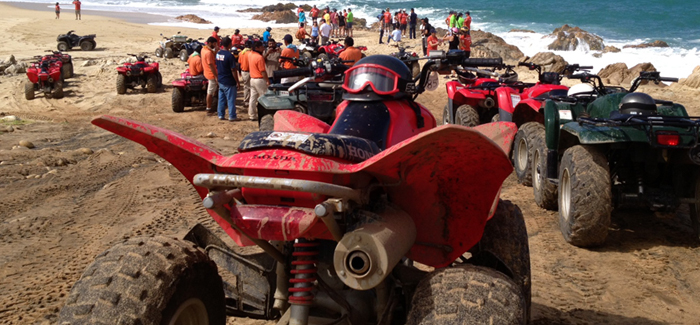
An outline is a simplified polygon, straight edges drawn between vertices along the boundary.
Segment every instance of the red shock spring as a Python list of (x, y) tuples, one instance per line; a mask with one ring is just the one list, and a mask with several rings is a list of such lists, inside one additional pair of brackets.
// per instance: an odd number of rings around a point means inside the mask
[(290, 293), (288, 300), (292, 304), (307, 305), (312, 303), (314, 297), (313, 290), (316, 279), (317, 270), (316, 263), (318, 262), (317, 257), (319, 253), (318, 249), (319, 243), (300, 239), (294, 245), (294, 251), (292, 255), (295, 259), (291, 262), (292, 266), (291, 274), (295, 276), (290, 279), (291, 287), (288, 289)]

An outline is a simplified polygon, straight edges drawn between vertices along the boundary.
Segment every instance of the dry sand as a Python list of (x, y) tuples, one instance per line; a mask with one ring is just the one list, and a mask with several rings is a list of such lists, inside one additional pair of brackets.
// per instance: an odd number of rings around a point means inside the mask
[[(105, 114), (127, 117), (178, 131), (230, 154), (244, 135), (258, 128), (253, 122), (222, 122), (200, 110), (190, 110), (177, 115), (170, 110), (170, 83), (185, 67), (178, 59), (160, 60), (166, 89), (153, 95), (138, 91), (117, 96), (115, 89), (115, 66), (101, 64), (111, 59), (117, 61), (132, 52), (154, 52), (159, 33), (170, 34), (180, 31), (191, 37), (206, 37), (211, 31), (142, 25), (104, 16), (83, 15), (83, 21), (74, 21), (71, 8), (64, 8), (63, 19), (55, 20), (52, 12), (26, 10), (2, 4), (0, 25), (5, 41), (0, 49), (0, 59), (12, 54), (22, 61), (55, 47), (57, 34), (73, 29), (79, 34), (97, 34), (97, 50), (90, 52), (73, 51), (76, 77), (66, 82), (66, 98), (24, 100), (22, 88), (25, 75), (0, 77), (0, 112), (21, 117), (24, 123), (14, 123), (14, 132), (0, 134), (0, 307), (0, 324), (40, 324), (54, 321), (72, 285), (97, 254), (125, 238), (151, 234), (163, 234), (180, 237), (198, 221), (214, 228), (192, 187), (171, 165), (137, 145), (93, 126), (89, 122), (93, 116)], [(700, 252), (698, 241), (692, 239), (687, 213), (660, 219), (645, 211), (618, 213), (606, 247), (594, 250), (579, 249), (565, 243), (558, 230), (556, 213), (543, 210), (534, 205), (531, 188), (517, 185), (512, 175), (504, 184), (503, 197), (519, 205), (526, 218), (530, 242), (533, 293), (532, 322), (536, 324), (697, 324), (700, 319)], [(688, 106), (691, 114), (698, 115), (697, 92), (675, 86), (668, 88), (644, 87), (655, 96), (678, 101)], [(439, 119), (446, 101), (444, 86), (419, 98)], [(396, 48), (376, 45), (376, 33), (358, 32), (356, 44), (370, 46), (369, 53), (388, 53)], [(33, 142), (35, 149), (12, 149), (21, 139)], [(266, 322), (231, 318), (228, 323), (255, 324)], [(87, 67), (80, 66), (85, 60), (98, 60), (100, 64)], [(284, 32), (275, 28), (272, 35), (280, 39)], [(95, 153), (85, 154), (81, 148), (90, 148)], [(221, 34), (231, 34), (233, 30), (224, 30)], [(210, 132), (216, 135), (211, 138), (204, 136)]]

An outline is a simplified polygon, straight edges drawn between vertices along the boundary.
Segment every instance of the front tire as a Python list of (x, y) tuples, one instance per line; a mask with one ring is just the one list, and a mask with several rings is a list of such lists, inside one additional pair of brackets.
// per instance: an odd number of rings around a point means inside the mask
[(612, 208), (612, 198), (609, 168), (607, 158), (593, 147), (577, 145), (566, 150), (562, 158), (559, 174), (559, 219), (560, 229), (565, 240), (574, 246), (583, 247), (589, 247), (603, 244), (607, 236), (610, 223)]
[(126, 92), (126, 77), (123, 75), (122, 74), (118, 74), (117, 76), (116, 85), (117, 93), (120, 94), (125, 94)]
[(557, 189), (557, 185), (549, 181), (547, 177), (547, 171), (548, 167), (547, 162), (547, 154), (548, 150), (546, 144), (545, 134), (544, 130), (538, 130), (535, 135), (532, 153), (533, 153), (531, 174), (535, 203), (540, 207), (549, 210), (556, 210), (558, 206)]
[(148, 93), (154, 93), (157, 91), (158, 85), (158, 78), (157, 74), (153, 73), (149, 75), (147, 80), (146, 87)]
[(311, 53), (307, 51), (303, 51), (305, 52), (302, 52), (302, 56), (303, 56), (308, 59), (309, 63), (313, 58), (313, 57)]
[(60, 99), (64, 97), (63, 86), (63, 82), (61, 81), (54, 83), (53, 88), (51, 91), (51, 98), (56, 99)]
[(532, 175), (531, 171), (532, 159), (532, 151), (534, 147), (535, 136), (537, 132), (544, 131), (544, 127), (542, 124), (535, 122), (529, 122), (520, 126), (514, 140), (513, 155), (513, 163), (517, 178), (519, 183), (526, 186), (532, 186)]
[(179, 53), (179, 57), (181, 61), (186, 62), (189, 56), (186, 49), (182, 49)]
[(416, 288), (406, 324), (410, 325), (435, 324), (526, 324), (526, 303), (519, 286), (504, 274), (489, 268), (470, 265), (439, 269), (431, 273), (421, 280)]
[(63, 52), (67, 51), (71, 48), (68, 45), (68, 43), (64, 41), (59, 41), (57, 45), (57, 50)]
[(72, 78), (73, 76), (73, 68), (72, 63), (64, 63), (61, 69), (62, 73), (62, 76), (65, 78)]
[(415, 79), (419, 76), (421, 72), (420, 65), (417, 61), (413, 61), (415, 62), (412, 62), (412, 67), (411, 67), (413, 78)]
[(469, 127), (474, 127), (479, 125), (479, 115), (475, 108), (469, 105), (465, 104), (464, 105), (460, 105), (457, 109), (455, 113), (455, 124), (464, 126)]
[(184, 95), (184, 91), (180, 88), (173, 88), (172, 97), (172, 108), (173, 112), (179, 113), (184, 111), (185, 101)]
[(174, 54), (172, 48), (166, 48), (164, 51), (164, 57), (168, 59), (173, 58), (174, 56)]
[(221, 277), (217, 274), (217, 267), (203, 252), (190, 242), (158, 236), (148, 238), (142, 237), (132, 238), (109, 249), (98, 256), (74, 285), (58, 318), (58, 324), (94, 324), (104, 322), (138, 324), (226, 324), (225, 299)]
[(81, 42), (80, 45), (81, 50), (86, 51), (90, 51), (94, 49), (94, 44), (91, 42), (86, 40), (86, 41)]
[(329, 59), (328, 55), (325, 53), (320, 53), (317, 58), (321, 60), (326, 61)]
[(163, 57), (163, 48), (161, 47), (157, 47), (159, 48), (156, 48), (155, 52), (155, 56), (159, 58)]
[(28, 81), (25, 81), (24, 84), (24, 91), (26, 100), (32, 100), (36, 97), (35, 96), (34, 84)]
[(261, 119), (259, 127), (259, 131), (273, 131), (274, 129), (274, 119), (273, 114), (268, 114), (264, 116)]

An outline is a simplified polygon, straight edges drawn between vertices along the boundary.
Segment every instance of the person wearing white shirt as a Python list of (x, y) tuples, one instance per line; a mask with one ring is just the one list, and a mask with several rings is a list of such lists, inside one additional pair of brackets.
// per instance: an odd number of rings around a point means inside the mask
[(392, 32), (387, 44), (389, 44), (391, 40), (398, 43), (401, 42), (402, 34), (401, 36), (401, 31), (399, 25), (396, 25), (394, 31)]
[(321, 36), (321, 45), (325, 45), (328, 42), (332, 28), (331, 27), (324, 19), (321, 20), (322, 25), (319, 28), (319, 29)]

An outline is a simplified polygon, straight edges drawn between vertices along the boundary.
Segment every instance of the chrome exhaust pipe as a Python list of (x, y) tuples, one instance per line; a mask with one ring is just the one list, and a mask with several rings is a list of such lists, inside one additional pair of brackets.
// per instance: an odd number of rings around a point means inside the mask
[(408, 252), (415, 242), (416, 234), (415, 224), (408, 214), (396, 208), (386, 207), (384, 212), (380, 215), (375, 215), (372, 221), (352, 231), (345, 234), (336, 247), (334, 254), (334, 267), (340, 279), (351, 288), (358, 290), (368, 290), (380, 285), (397, 264)]

